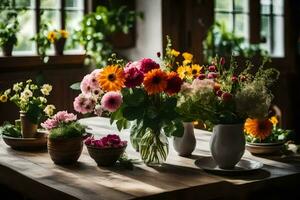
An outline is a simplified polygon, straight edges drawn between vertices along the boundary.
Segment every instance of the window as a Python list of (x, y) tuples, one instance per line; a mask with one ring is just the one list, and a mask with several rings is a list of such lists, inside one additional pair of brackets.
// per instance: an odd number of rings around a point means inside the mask
[(244, 37), (246, 41), (248, 40), (249, 36), (249, 8), (248, 4), (249, 4), (248, 0), (215, 0), (215, 21), (219, 22), (224, 23), (228, 31), (232, 31), (235, 35)]
[(260, 0), (261, 8), (261, 30), (260, 35), (261, 33), (262, 42), (261, 47), (265, 49), (269, 52), (270, 52), (272, 56), (277, 57), (283, 57), (284, 55), (284, 1), (282, 0)]
[[(79, 28), (79, 24), (83, 17), (84, 13), (84, 4), (85, 0), (11, 0), (13, 1), (12, 5), (19, 10), (18, 14), (18, 18), (20, 23), (20, 30), (17, 36), (18, 38), (18, 44), (14, 48), (13, 55), (29, 55), (36, 54), (36, 46), (35, 42), (30, 40), (38, 31), (39, 29), (37, 26), (41, 20), (46, 19), (50, 24), (50, 30), (57, 29), (65, 29), (71, 34), (74, 30)], [(70, 47), (70, 38), (65, 47), (67, 53), (73, 53), (79, 50), (79, 47), (73, 48)]]

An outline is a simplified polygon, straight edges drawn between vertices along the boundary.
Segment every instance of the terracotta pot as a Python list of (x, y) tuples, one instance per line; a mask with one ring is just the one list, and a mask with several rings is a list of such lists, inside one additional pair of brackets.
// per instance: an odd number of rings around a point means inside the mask
[(5, 44), (2, 46), (2, 51), (4, 56), (12, 56), (13, 45), (14, 47), (13, 43), (9, 42)]
[(111, 166), (115, 164), (116, 162), (124, 152), (126, 148), (126, 146), (118, 148), (104, 148), (102, 149), (91, 146), (86, 145), (87, 148), (90, 156), (94, 159), (98, 166)]
[(72, 164), (76, 162), (80, 156), (83, 148), (83, 141), (82, 137), (75, 137), (77, 138), (59, 139), (61, 138), (55, 139), (48, 138), (48, 144), (47, 142), (48, 151), (49, 153), (51, 158), (55, 164)]
[(66, 40), (65, 38), (61, 38), (59, 39), (54, 42), (55, 54), (56, 55), (63, 55), (64, 48)]
[(35, 137), (36, 133), (37, 133), (37, 129), (38, 125), (33, 123), (29, 120), (27, 114), (26, 116), (26, 112), (22, 111), (20, 111), (21, 128), (21, 131), (23, 138), (31, 138)]

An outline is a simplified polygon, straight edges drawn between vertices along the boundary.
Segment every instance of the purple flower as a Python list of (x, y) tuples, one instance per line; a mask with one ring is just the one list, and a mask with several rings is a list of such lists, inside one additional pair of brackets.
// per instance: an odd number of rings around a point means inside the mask
[(111, 112), (115, 112), (121, 105), (123, 101), (122, 98), (121, 94), (119, 92), (115, 92), (111, 91), (112, 92), (108, 92), (102, 97), (101, 101), (101, 105), (103, 109), (108, 111)]
[(124, 69), (125, 77), (125, 86), (131, 88), (141, 85), (143, 81), (144, 77), (143, 73), (138, 69), (136, 67), (132, 66), (129, 65), (128, 67)]
[(138, 69), (145, 74), (146, 73), (152, 70), (152, 69), (156, 69), (160, 68), (160, 65), (153, 60), (149, 58), (145, 58), (139, 61), (140, 63), (139, 67)]

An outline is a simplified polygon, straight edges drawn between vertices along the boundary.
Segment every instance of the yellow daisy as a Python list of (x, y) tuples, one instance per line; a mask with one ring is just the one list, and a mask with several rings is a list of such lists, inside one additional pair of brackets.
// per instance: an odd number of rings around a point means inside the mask
[(179, 68), (178, 66), (177, 72), (180, 78), (183, 79), (185, 78), (190, 79), (193, 77), (192, 74), (192, 68), (188, 66), (180, 66)]
[(50, 31), (47, 36), (48, 40), (52, 43), (54, 43), (54, 42), (56, 39), (56, 33), (54, 31)]
[(193, 64), (191, 67), (191, 72), (194, 78), (198, 77), (200, 75), (202, 67), (201, 66), (197, 64)]
[(190, 60), (190, 62), (193, 58), (193, 54), (186, 52), (185, 51), (182, 55), (185, 60)]

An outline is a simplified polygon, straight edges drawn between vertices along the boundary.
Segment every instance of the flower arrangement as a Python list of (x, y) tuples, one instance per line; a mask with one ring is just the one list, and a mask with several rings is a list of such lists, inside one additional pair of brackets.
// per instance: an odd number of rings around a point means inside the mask
[(36, 84), (30, 79), (24, 82), (15, 83), (11, 89), (7, 89), (2, 93), (0, 93), (0, 102), (6, 102), (9, 100), (14, 103), (19, 107), (22, 112), (26, 113), (29, 119), (33, 124), (38, 124), (46, 116), (51, 116), (55, 110), (55, 106), (50, 104), (48, 106), (46, 97), (49, 96), (52, 90), (52, 86), (48, 84), (44, 84), (40, 86)]
[[(87, 113), (94, 112), (98, 113), (107, 112), (111, 114), (111, 123), (115, 121), (119, 130), (129, 127), (128, 121), (134, 121), (139, 124), (149, 133), (143, 134), (150, 147), (151, 140), (154, 144), (156, 140), (162, 146), (161, 137), (162, 129), (167, 136), (175, 135), (180, 137), (183, 132), (183, 128), (180, 116), (176, 111), (177, 100), (176, 96), (180, 90), (183, 81), (176, 72), (169, 72), (165, 70), (157, 63), (153, 59), (146, 58), (133, 62), (125, 63), (113, 58), (110, 60), (112, 63), (100, 70), (93, 71), (92, 73), (84, 77), (81, 83), (81, 94), (75, 98), (74, 105), (75, 110), (81, 113)], [(153, 161), (160, 162), (157, 156), (148, 157), (150, 153), (143, 153), (142, 158), (148, 163)], [(159, 153), (164, 161), (167, 155), (164, 148), (160, 147), (154, 147), (155, 154)]]
[(81, 137), (85, 132), (85, 126), (84, 126), (77, 122), (77, 116), (72, 113), (68, 113), (67, 111), (59, 111), (53, 116), (49, 118), (41, 124), (41, 126), (49, 131), (49, 138), (54, 139), (60, 138), (65, 139), (77, 137)]
[(91, 146), (93, 147), (102, 149), (103, 148), (121, 148), (127, 146), (127, 141), (122, 141), (118, 135), (114, 134), (108, 134), (108, 135), (103, 137), (100, 139), (95, 139), (94, 136), (90, 137), (85, 140), (85, 145)]
[(69, 35), (69, 34), (66, 30), (62, 29), (60, 30), (55, 30), (48, 32), (47, 37), (48, 40), (52, 43), (53, 43), (58, 40), (63, 39), (67, 39)]
[(245, 123), (244, 126), (244, 131), (246, 135), (246, 138), (247, 142), (254, 143), (269, 143), (286, 142), (289, 137), (291, 133), (291, 130), (285, 130), (278, 127), (278, 120), (276, 116), (272, 116), (274, 117), (263, 119), (254, 119), (248, 118)]

